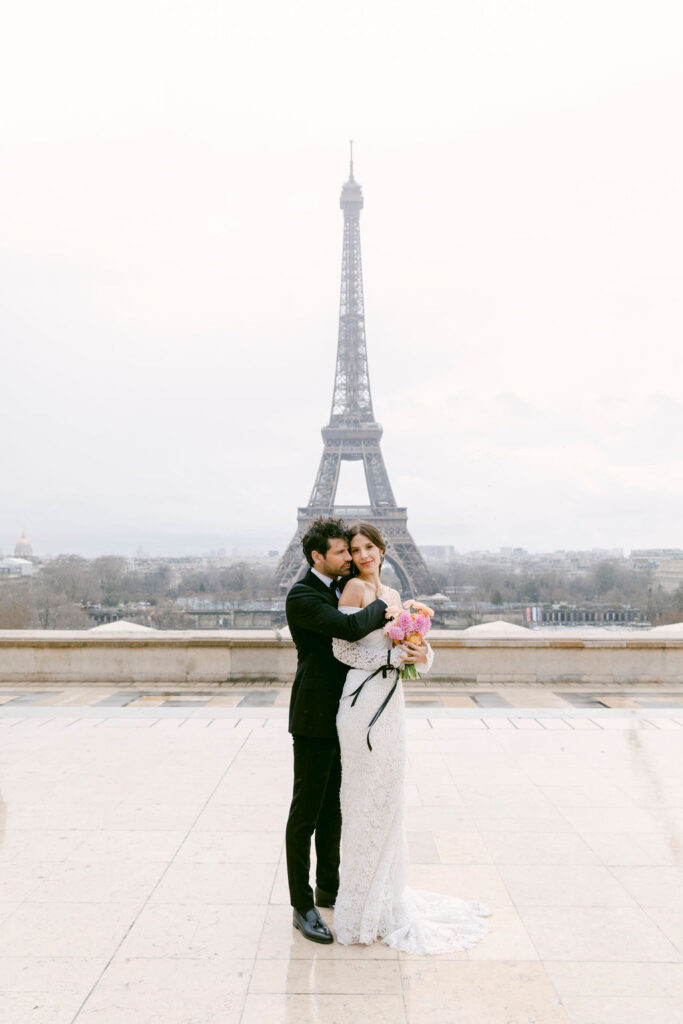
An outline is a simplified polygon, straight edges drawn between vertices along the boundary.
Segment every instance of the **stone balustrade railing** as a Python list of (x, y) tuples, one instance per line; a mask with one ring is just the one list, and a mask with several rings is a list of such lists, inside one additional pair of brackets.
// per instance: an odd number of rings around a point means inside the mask
[[(186, 686), (242, 682), (292, 682), (297, 656), (288, 631), (156, 631), (120, 622), (85, 631), (0, 631), (0, 684), (97, 684), (149, 686), (170, 684)], [(433, 682), (548, 684), (586, 683), (591, 685), (612, 683), (663, 684), (683, 683), (683, 624), (633, 632), (590, 629), (528, 630), (505, 623), (492, 623), (460, 631), (433, 631), (429, 636), (436, 655), (430, 678)]]

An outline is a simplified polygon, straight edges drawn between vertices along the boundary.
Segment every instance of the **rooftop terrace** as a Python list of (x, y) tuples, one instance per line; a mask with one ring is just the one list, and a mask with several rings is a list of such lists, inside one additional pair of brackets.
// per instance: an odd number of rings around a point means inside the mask
[(674, 1024), (683, 1014), (683, 683), (555, 682), (524, 684), (511, 675), (497, 681), (424, 680), (407, 691), (408, 741), (407, 822), (412, 884), (480, 900), (493, 909), (489, 934), (476, 948), (446, 957), (413, 958), (383, 947), (314, 946), (292, 930), (283, 852), (284, 826), (291, 791), (291, 742), (285, 728), (289, 688), (284, 678), (169, 686), (168, 681), (0, 683), (0, 1019), (16, 1024), (344, 1024), (369, 1020), (381, 1024)]

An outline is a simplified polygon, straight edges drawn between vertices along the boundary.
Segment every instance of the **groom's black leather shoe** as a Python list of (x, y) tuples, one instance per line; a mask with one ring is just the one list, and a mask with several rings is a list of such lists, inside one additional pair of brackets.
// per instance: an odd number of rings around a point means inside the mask
[(336, 899), (336, 893), (332, 894), (316, 887), (315, 890), (315, 904), (317, 907), (330, 908), (334, 907)]
[(301, 931), (305, 938), (318, 943), (328, 944), (334, 941), (331, 931), (322, 920), (318, 912), (315, 908), (310, 908), (305, 915), (293, 908), (293, 923), (294, 927)]

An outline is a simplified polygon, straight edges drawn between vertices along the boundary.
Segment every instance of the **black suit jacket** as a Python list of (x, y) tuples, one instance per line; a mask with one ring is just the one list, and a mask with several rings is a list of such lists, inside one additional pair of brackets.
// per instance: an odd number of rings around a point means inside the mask
[(328, 587), (309, 570), (289, 591), (286, 601), (287, 621), (297, 650), (298, 662), (289, 707), (289, 731), (294, 734), (332, 738), (336, 736), (336, 716), (348, 668), (334, 658), (332, 650), (333, 637), (355, 642), (384, 624), (387, 604), (378, 599), (357, 613), (346, 614), (338, 610), (334, 584)]

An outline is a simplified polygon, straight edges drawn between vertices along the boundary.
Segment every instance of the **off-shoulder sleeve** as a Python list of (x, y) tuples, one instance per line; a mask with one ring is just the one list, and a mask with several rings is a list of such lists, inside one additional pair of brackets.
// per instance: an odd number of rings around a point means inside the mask
[(425, 639), (425, 644), (427, 648), (427, 659), (426, 663), (421, 663), (416, 666), (421, 676), (422, 675), (430, 671), (434, 660), (434, 652), (429, 643)]
[[(337, 660), (351, 667), (372, 671), (385, 665), (387, 660), (387, 651), (374, 650), (357, 643), (334, 638), (332, 642), (333, 654)], [(396, 647), (391, 650), (391, 665), (396, 668), (400, 667), (402, 663), (400, 653)]]

